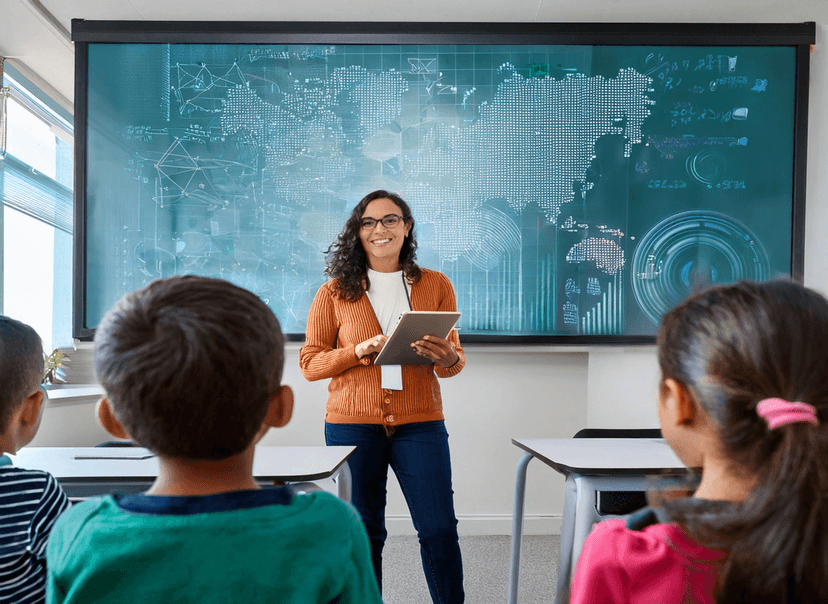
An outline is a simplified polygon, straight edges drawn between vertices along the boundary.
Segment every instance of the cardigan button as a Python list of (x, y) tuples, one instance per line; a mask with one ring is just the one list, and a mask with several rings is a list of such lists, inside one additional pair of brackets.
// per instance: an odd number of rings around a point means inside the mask
[(383, 399), (383, 402), (387, 404), (391, 403), (391, 399), (390, 396), (388, 396)]
[(367, 357), (365, 357), (361, 359), (361, 363), (364, 365), (366, 365), (370, 364), (370, 359)]
[(395, 420), (394, 416), (389, 414), (389, 415), (386, 416), (386, 421), (389, 423), (393, 423)]

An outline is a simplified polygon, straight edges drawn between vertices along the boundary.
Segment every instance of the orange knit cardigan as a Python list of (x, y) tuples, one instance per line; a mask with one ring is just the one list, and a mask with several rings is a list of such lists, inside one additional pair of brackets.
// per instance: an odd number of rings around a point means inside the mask
[[(441, 392), (437, 377), (450, 377), (460, 372), (466, 363), (456, 330), (448, 337), (455, 345), (460, 360), (449, 369), (431, 365), (406, 365), (402, 367), (403, 391), (385, 390), (381, 387), (381, 368), (373, 364), (374, 353), (359, 360), (355, 352), (356, 345), (382, 332), (368, 297), (364, 295), (355, 302), (336, 297), (333, 280), (321, 285), (310, 309), (305, 345), (300, 350), (299, 360), (302, 373), (309, 381), (331, 378), (326, 413), (326, 422), (340, 424), (353, 423), (392, 426), (443, 419)], [(452, 284), (444, 274), (422, 268), (422, 278), (411, 286), (410, 299), (413, 310), (456, 311), (456, 301)]]

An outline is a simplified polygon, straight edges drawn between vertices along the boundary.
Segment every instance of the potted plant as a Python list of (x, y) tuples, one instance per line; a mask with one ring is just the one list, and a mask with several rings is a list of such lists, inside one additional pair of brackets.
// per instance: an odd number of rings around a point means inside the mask
[(43, 383), (49, 385), (66, 382), (59, 370), (65, 363), (69, 363), (70, 359), (59, 349), (55, 349), (48, 355), (44, 354), (44, 362), (45, 360), (44, 370)]

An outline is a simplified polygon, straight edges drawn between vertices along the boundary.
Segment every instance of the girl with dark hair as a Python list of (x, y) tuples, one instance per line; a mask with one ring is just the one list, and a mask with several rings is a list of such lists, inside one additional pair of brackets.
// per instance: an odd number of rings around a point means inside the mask
[(433, 362), (429, 365), (379, 366), (372, 364), (403, 311), (456, 311), (456, 300), (452, 285), (445, 274), (417, 267), (414, 222), (409, 206), (397, 195), (379, 189), (364, 197), (356, 206), (335, 242), (326, 250), (328, 282), (321, 286), (310, 309), (305, 343), (300, 352), (300, 367), (307, 380), (331, 379), (326, 412), (325, 436), (327, 445), (356, 445), (348, 463), (353, 477), (352, 502), (362, 517), (370, 539), (375, 573), (382, 586), (382, 551), (387, 534), (385, 526), (386, 486), (389, 466), (396, 474), (420, 540), (423, 570), (434, 603), (459, 603), (464, 602), (463, 575), (453, 498), (449, 449), (438, 379), (458, 374), (466, 362), (455, 330), (445, 339), (427, 335), (412, 346), (419, 355)]
[(700, 482), (692, 497), (680, 498), (631, 516), (628, 520), (608, 520), (597, 525), (584, 545), (573, 581), (570, 602), (749, 603), (828, 603), (828, 366), (828, 300), (796, 283), (776, 281), (761, 284), (746, 282), (712, 288), (694, 295), (664, 316), (658, 338), (658, 352), (662, 378), (657, 410), (664, 437), (687, 467), (701, 468)]

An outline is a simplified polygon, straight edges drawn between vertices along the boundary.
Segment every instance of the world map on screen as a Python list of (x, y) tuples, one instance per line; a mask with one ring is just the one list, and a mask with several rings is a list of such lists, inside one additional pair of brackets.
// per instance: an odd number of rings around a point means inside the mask
[(793, 54), (769, 49), (739, 49), (558, 46), (266, 46), (156, 45), (91, 45), (89, 63), (89, 233), (102, 233), (88, 245), (101, 256), (87, 268), (92, 303), (87, 312), (93, 324), (121, 294), (171, 274), (200, 274), (228, 279), (259, 294), (273, 308), (287, 333), (303, 333), (312, 297), (324, 279), (324, 253), (361, 197), (375, 189), (394, 191), (413, 207), (421, 266), (446, 272), (456, 289), (463, 333), (597, 335), (653, 333), (661, 314), (701, 284), (767, 278), (790, 271), (790, 183)]

